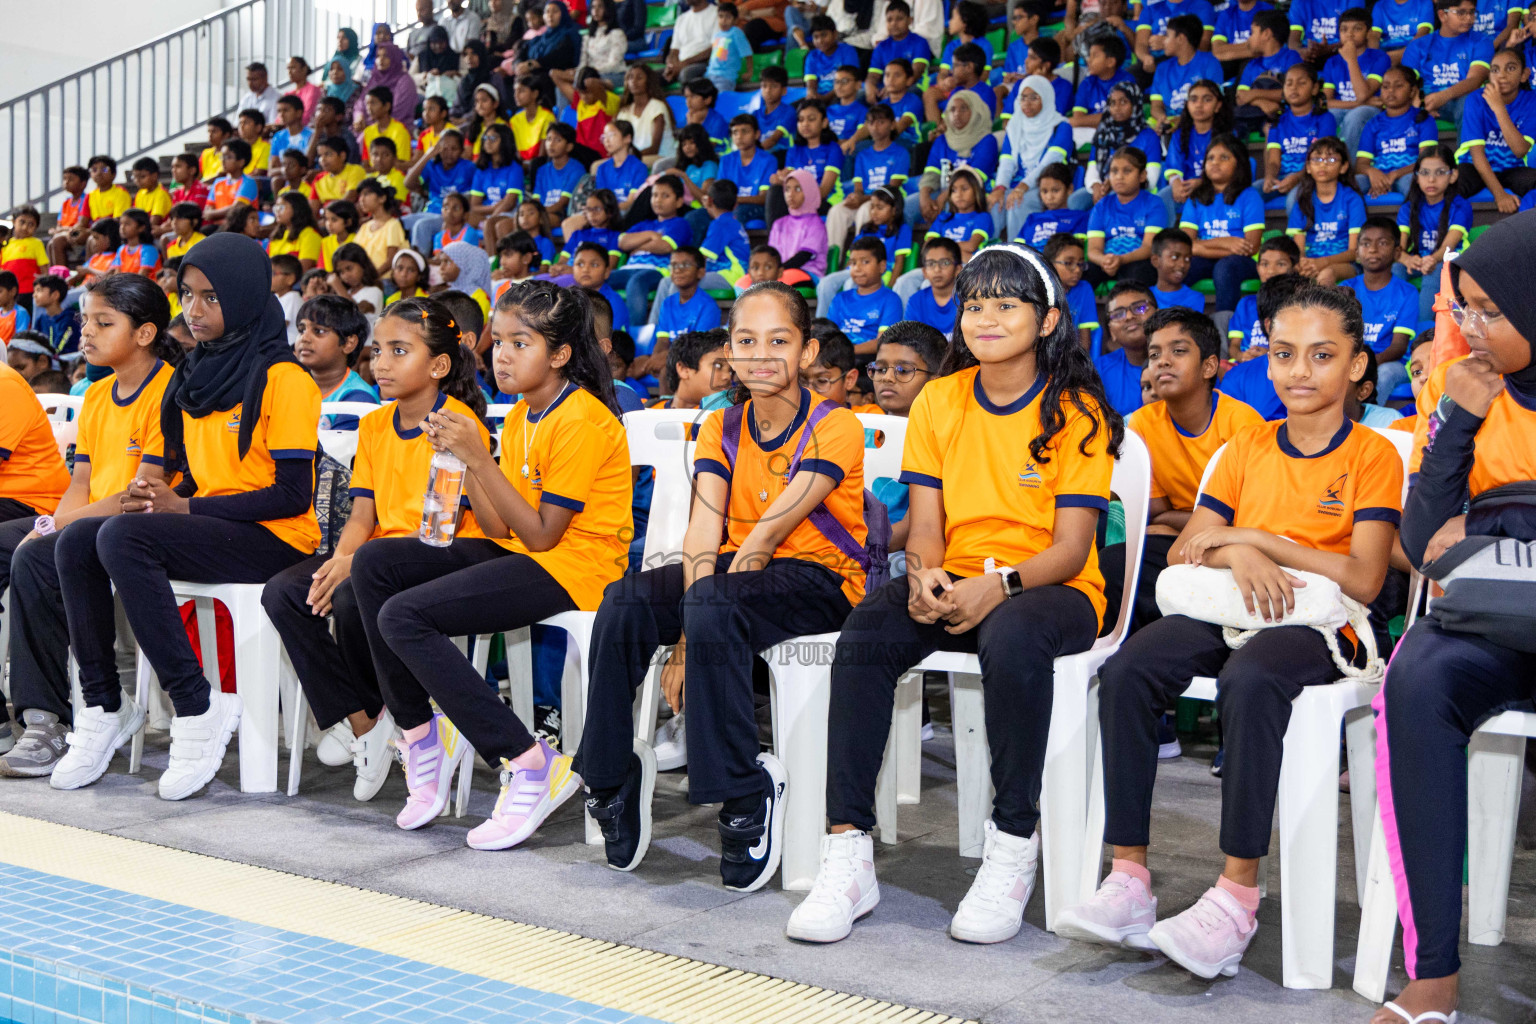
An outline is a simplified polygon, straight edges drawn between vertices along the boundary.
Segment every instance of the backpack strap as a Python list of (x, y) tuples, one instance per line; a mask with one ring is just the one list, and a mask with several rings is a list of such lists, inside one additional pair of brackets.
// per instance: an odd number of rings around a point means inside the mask
[[(865, 573), (869, 571), (869, 558), (867, 550), (827, 508), (823, 502), (809, 513), (807, 519), (821, 534)], [(813, 430), (828, 415), (839, 407), (830, 401), (822, 401), (815, 405), (808, 416), (802, 434), (788, 468), (787, 477), (792, 478), (799, 468)]]
[(745, 405), (732, 405), (725, 408), (722, 437), (722, 447), (728, 467), (734, 472), (734, 465), (739, 448)]

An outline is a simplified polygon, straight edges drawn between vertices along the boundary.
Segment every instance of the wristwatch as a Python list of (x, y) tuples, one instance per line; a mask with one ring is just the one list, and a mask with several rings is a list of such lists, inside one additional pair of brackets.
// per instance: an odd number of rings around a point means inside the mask
[(52, 534), (56, 531), (55, 521), (53, 516), (49, 515), (41, 515), (36, 518), (34, 522), (34, 531), (40, 536), (44, 536)]
[(1016, 570), (1010, 566), (1002, 566), (992, 571), (1001, 577), (1006, 599), (1019, 596), (1023, 591), (1021, 580)]

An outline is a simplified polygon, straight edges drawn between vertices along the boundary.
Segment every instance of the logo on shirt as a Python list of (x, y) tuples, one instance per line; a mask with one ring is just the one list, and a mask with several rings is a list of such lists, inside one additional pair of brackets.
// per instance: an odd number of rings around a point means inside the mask
[(1341, 496), (1347, 481), (1348, 474), (1344, 473), (1327, 486), (1318, 502), (1317, 511), (1322, 514), (1335, 517), (1342, 516), (1345, 504)]
[(142, 456), (142, 447), (140, 442), (137, 437), (131, 436), (124, 452), (129, 456)]
[(1023, 471), (1018, 474), (1018, 482), (1021, 487), (1036, 489), (1040, 487), (1042, 482), (1042, 477), (1033, 461), (1027, 461)]
[(239, 433), (241, 422), (241, 411), (237, 409), (232, 413), (230, 418), (226, 425), (226, 429), (230, 432), (235, 433)]

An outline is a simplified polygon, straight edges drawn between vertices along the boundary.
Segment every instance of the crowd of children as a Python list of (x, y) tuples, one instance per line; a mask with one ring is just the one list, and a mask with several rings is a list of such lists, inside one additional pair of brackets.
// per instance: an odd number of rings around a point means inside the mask
[[(654, 67), (643, 28), (599, 0), (589, 9), (531, 2), (453, 35), (422, 8), (406, 49), (380, 24), (364, 58), (350, 29), (323, 70), (294, 57), (282, 96), (252, 64), (250, 104), (207, 123), (208, 147), (161, 164), (99, 156), (63, 172), (58, 210), (14, 209), (0, 253), (0, 388), (0, 591), (9, 585), (11, 699), (20, 732), (0, 774), (88, 786), (145, 718), (117, 686), (113, 589), (175, 709), (162, 796), (178, 800), (207, 785), (240, 718), (239, 700), (208, 681), (183, 631), (167, 580), (257, 583), (322, 729), (321, 760), (356, 766), (358, 800), (378, 793), (398, 745), (409, 791), (401, 828), (432, 822), (469, 747), (502, 771), (501, 799), (468, 842), (481, 850), (515, 846), (583, 786), (613, 867), (634, 870), (648, 846), (657, 752), (635, 735), (630, 704), (658, 647), (675, 743), (686, 705), (690, 801), (719, 804), (723, 882), (737, 890), (761, 887), (776, 868), (785, 769), (756, 743), (749, 652), (800, 634), (842, 630), (833, 671), (826, 844), (816, 888), (789, 920), (791, 938), (834, 942), (878, 902), (869, 829), (895, 680), (937, 649), (981, 654), (995, 801), (982, 869), (950, 927), (957, 940), (993, 943), (1014, 935), (1033, 886), (1051, 659), (1089, 648), (1119, 617), (1124, 551), (1101, 537), (1112, 465), (1128, 427), (1152, 450), (1152, 508), (1129, 638), (1101, 672), (1110, 876), (1091, 901), (1062, 914), (1062, 935), (1163, 952), (1198, 974), (1233, 973), (1254, 931), (1257, 859), (1267, 851), (1284, 722), (1299, 688), (1367, 663), (1359, 637), (1279, 625), (1234, 651), (1210, 623), (1158, 612), (1154, 580), (1169, 565), (1229, 570), (1249, 604), (1282, 619), (1303, 571), (1370, 605), (1392, 566), (1417, 565), (1459, 536), (1449, 498), (1484, 430), (1511, 453), (1470, 462), (1472, 494), (1534, 476), (1507, 433), (1523, 428), (1528, 300), (1486, 249), (1520, 253), (1515, 221), (1474, 247), (1474, 216), (1496, 219), (1536, 206), (1534, 40), (1516, 8), (1485, 16), (1474, 0), (1315, 4), (1049, 4), (879, 0), (871, 17), (812, 1), (784, 8), (692, 0)], [(1158, 922), (1146, 855), (1160, 721), (1194, 675), (1218, 676), (1226, 753), (1221, 879), (1192, 909)], [(519, 628), (571, 609), (597, 612), (583, 743), (563, 752), (547, 719), (525, 724), (496, 698), (451, 639)], [(684, 562), (626, 573), (645, 522), (651, 478), (631, 473), (620, 415), (647, 403), (702, 410)], [(1455, 978), (1449, 848), (1422, 822), (1392, 861), (1440, 931), (1420, 930), (1430, 979)], [(420, 482), (435, 451), (466, 464), (465, 508), (448, 547), (418, 541)], [(318, 431), (356, 431), (348, 520), (323, 524), (316, 514)], [(1467, 703), (1418, 665), (1387, 676), (1387, 718), (1396, 736), (1453, 746), (1456, 731), (1393, 718), (1392, 695)], [(908, 418), (901, 480), (863, 479), (864, 432), (852, 412)], [(1434, 628), (1408, 636), (1450, 675), (1512, 661)], [(69, 470), (30, 391), (84, 395)], [(1414, 464), (1436, 484), (1404, 505), (1402, 460), (1373, 426), (1416, 432)], [(1457, 323), (1473, 355), (1449, 367), (1417, 339), (1443, 313)], [(884, 505), (899, 577), (873, 572), (867, 499)], [(1384, 779), (1454, 798), (1420, 763), (1398, 759)], [(1413, 982), (1404, 1009), (1452, 1009), (1455, 987)], [(85, 710), (71, 711), (65, 652), (77, 659)], [(1437, 425), (1468, 458), (1435, 457)]]

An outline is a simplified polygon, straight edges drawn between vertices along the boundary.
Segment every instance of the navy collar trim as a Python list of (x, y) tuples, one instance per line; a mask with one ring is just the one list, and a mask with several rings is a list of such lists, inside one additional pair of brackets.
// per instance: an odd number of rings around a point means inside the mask
[(987, 396), (980, 382), (979, 372), (973, 379), (973, 393), (978, 403), (986, 412), (999, 416), (1011, 415), (1025, 409), (1042, 391), (1046, 382), (1045, 376), (1038, 373), (1034, 382), (1022, 396), (1007, 405), (997, 405)]
[(1208, 430), (1214, 421), (1220, 396), (1220, 391), (1213, 391), (1209, 417), (1204, 426), (1197, 432), (1192, 433), (1184, 430), (1170, 412), (1169, 419), (1178, 434), (1183, 437), (1194, 438), (1201, 437)]
[[(392, 416), (393, 429), (400, 440), (412, 440), (422, 435), (424, 428), (419, 425), (408, 430), (402, 428), (399, 403), (397, 401)], [(441, 409), (446, 401), (446, 395), (439, 391), (431, 412), (435, 413)]]
[(131, 406), (140, 396), (144, 390), (158, 375), (164, 363), (162, 360), (157, 359), (152, 369), (133, 393), (126, 398), (120, 398), (117, 390), (119, 381), (114, 380), (112, 387), (111, 396), (115, 405), (119, 407)]
[(552, 403), (539, 413), (535, 414), (530, 411), (526, 418), (528, 423), (535, 424), (544, 419), (580, 388), (569, 384), (567, 385)]
[(1328, 455), (1340, 447), (1349, 436), (1356, 425), (1346, 417), (1341, 427), (1324, 449), (1312, 455), (1303, 455), (1288, 439), (1287, 424), (1282, 423), (1277, 431), (1276, 438), (1277, 443), (1282, 452), (1289, 457), (1301, 459), (1316, 459)]
[(789, 441), (805, 422), (811, 406), (811, 392), (803, 386), (800, 390), (800, 405), (792, 422), (781, 434), (765, 439), (759, 435), (758, 422), (754, 417), (747, 416), (749, 429), (753, 440), (761, 451), (766, 452), (776, 451)]

